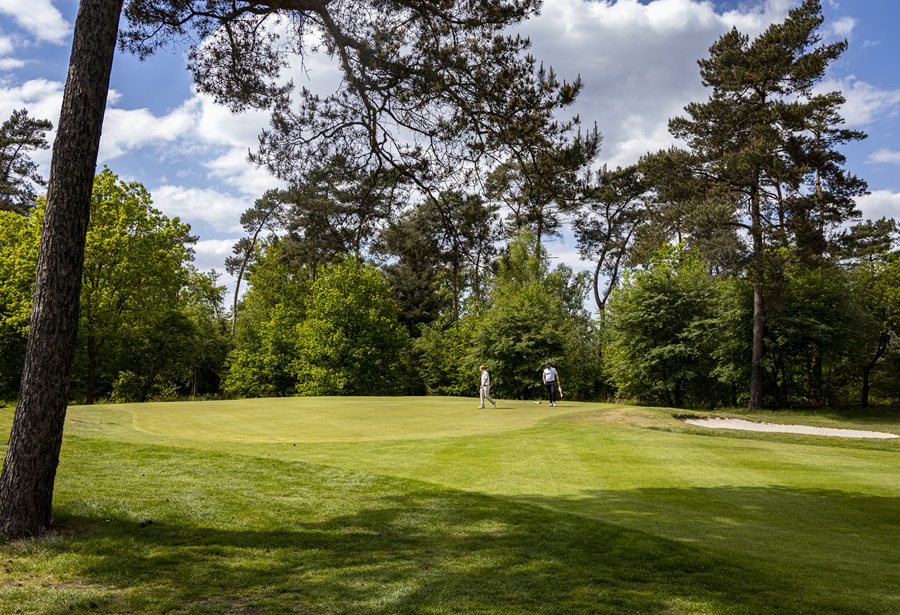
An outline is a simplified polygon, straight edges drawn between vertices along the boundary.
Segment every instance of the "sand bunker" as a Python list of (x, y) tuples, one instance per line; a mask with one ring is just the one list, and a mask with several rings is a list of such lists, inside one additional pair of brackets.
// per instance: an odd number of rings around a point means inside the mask
[(709, 418), (697, 418), (679, 417), (684, 423), (710, 428), (782, 433), (788, 433), (853, 438), (875, 438), (884, 439), (900, 437), (896, 434), (890, 433), (859, 430), (813, 427), (798, 425), (788, 425), (757, 422), (739, 419), (713, 417)]

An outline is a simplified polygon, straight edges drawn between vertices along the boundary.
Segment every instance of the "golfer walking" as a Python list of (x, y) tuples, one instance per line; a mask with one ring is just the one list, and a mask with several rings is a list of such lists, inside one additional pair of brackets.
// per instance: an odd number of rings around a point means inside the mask
[(479, 387), (481, 405), (478, 407), (481, 409), (485, 408), (485, 400), (488, 400), (495, 409), (496, 407), (496, 403), (490, 396), (490, 376), (484, 365), (480, 365), (479, 369), (481, 373), (481, 378), (480, 389)]
[(560, 384), (559, 376), (557, 370), (552, 366), (550, 361), (546, 361), (542, 376), (542, 379), (547, 391), (550, 406), (557, 406), (556, 400), (558, 396), (557, 394)]

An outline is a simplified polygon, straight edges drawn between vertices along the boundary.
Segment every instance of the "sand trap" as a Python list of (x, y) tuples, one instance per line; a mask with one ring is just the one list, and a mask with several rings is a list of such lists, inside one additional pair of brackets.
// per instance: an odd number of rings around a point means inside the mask
[(755, 422), (741, 419), (723, 418), (680, 418), (684, 423), (710, 428), (782, 433), (791, 433), (809, 435), (817, 435), (852, 438), (875, 438), (884, 439), (900, 437), (892, 433), (859, 430), (828, 428), (814, 427), (798, 425), (789, 425)]

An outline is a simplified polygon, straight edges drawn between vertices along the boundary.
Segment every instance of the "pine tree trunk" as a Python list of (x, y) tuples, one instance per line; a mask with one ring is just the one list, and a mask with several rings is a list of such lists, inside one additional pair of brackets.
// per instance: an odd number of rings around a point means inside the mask
[(753, 300), (752, 347), (749, 399), (748, 410), (757, 410), (762, 408), (763, 400), (764, 367), (763, 369), (765, 323), (763, 289), (765, 281), (764, 268), (764, 256), (758, 186), (759, 181), (757, 172), (755, 179), (756, 188), (751, 198), (751, 233), (753, 245), (753, 261), (751, 265), (752, 270)]
[(121, 10), (123, 0), (82, 0), (76, 20), (68, 75), (53, 152), (27, 348), (21, 388), (0, 483), (0, 533), (9, 536), (25, 536), (43, 534), (50, 527), (53, 490), (63, 433), (78, 320), (78, 308), (91, 194)]

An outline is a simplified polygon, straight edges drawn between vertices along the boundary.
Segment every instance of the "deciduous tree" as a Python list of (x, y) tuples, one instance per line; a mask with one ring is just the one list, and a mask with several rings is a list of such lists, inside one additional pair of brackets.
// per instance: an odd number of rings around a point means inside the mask
[(697, 256), (669, 247), (660, 251), (655, 259), (643, 269), (631, 272), (611, 296), (608, 308), (604, 358), (606, 366), (621, 395), (642, 398), (681, 408), (687, 403), (704, 404), (715, 400), (716, 381), (713, 377), (714, 364), (712, 358), (716, 291), (714, 282)]
[[(190, 236), (190, 227), (177, 218), (171, 219), (152, 207), (151, 196), (140, 183), (122, 181), (105, 167), (96, 177), (91, 202), (91, 219), (87, 236), (79, 321), (79, 334), (85, 354), (85, 396), (87, 405), (95, 400), (97, 372), (104, 354), (117, 338), (156, 319), (160, 319), (144, 338), (151, 346), (161, 339), (152, 332), (163, 333), (165, 322), (176, 322), (163, 317), (180, 311), (179, 293), (187, 283), (189, 271), (186, 266), (193, 258), (192, 245), (197, 239)], [(157, 353), (161, 360), (165, 353)]]
[(40, 207), (27, 217), (8, 211), (0, 211), (0, 398), (9, 400), (17, 398), (22, 373), (31, 307), (31, 296), (33, 291), (43, 211)]
[(395, 394), (398, 390), (397, 369), (401, 354), (407, 342), (407, 332), (398, 320), (398, 311), (389, 286), (377, 269), (353, 257), (329, 266), (312, 286), (310, 301), (314, 309), (309, 310), (306, 318), (296, 326), (296, 357), (292, 370), (296, 379), (296, 391), (302, 395), (374, 395)]

